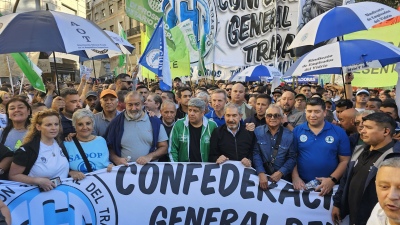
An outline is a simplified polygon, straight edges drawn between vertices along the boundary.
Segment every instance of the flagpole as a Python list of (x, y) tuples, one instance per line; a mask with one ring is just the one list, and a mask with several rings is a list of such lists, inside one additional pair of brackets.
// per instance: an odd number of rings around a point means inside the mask
[(58, 94), (59, 96), (61, 92), (60, 91), (58, 79), (58, 73), (56, 63), (55, 53), (53, 50), (53, 59), (54, 63), (55, 75), (56, 86), (57, 88)]
[(23, 85), (23, 81), (24, 81), (25, 74), (23, 72), (23, 74), (20, 85), (20, 89), (19, 94), (21, 94)]
[(9, 73), (10, 83), (11, 85), (13, 95), (14, 93), (14, 88), (12, 78), (10, 66), (9, 61), (8, 55), (6, 56)]
[(95, 67), (94, 59), (92, 57), (92, 62), (94, 75), (94, 79), (96, 83), (97, 84), (96, 80), (97, 81)]

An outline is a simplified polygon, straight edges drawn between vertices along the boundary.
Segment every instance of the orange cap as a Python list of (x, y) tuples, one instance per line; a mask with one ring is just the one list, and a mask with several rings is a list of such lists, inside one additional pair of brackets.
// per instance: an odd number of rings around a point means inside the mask
[(118, 98), (118, 97), (115, 91), (110, 89), (106, 89), (102, 91), (100, 97), (101, 98), (102, 98), (107, 95), (112, 95), (117, 98)]

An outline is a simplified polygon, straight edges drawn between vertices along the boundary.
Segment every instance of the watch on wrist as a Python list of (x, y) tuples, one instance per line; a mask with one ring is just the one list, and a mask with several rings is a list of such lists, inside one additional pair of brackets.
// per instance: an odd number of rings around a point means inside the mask
[(335, 177), (331, 176), (328, 177), (331, 178), (331, 179), (336, 185), (338, 182), (338, 181)]
[(289, 123), (290, 122), (285, 122), (281, 125), (284, 127), (287, 127)]

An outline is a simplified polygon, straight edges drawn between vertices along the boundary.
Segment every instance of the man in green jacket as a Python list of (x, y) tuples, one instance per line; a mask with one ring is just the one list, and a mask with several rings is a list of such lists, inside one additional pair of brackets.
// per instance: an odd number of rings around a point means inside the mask
[(168, 150), (171, 162), (208, 162), (208, 159), (210, 147), (210, 138), (213, 131), (218, 125), (214, 122), (209, 120), (204, 116), (206, 104), (200, 98), (191, 98), (188, 104), (188, 112), (187, 117), (177, 120), (171, 132), (169, 149)]

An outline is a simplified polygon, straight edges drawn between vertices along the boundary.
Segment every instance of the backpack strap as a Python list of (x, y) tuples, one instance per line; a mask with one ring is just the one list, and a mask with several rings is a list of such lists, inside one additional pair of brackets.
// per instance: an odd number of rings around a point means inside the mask
[(82, 158), (84, 162), (88, 172), (93, 172), (93, 170), (83, 149), (81, 145), (76, 137), (77, 136), (73, 137), (73, 140), (80, 153)]

